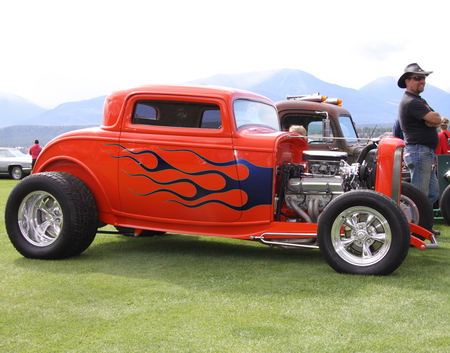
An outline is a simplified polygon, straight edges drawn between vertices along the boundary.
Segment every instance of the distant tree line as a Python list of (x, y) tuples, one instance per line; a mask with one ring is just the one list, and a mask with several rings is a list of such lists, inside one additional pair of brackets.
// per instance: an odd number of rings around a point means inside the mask
[(78, 125), (68, 126), (50, 126), (28, 125), (14, 125), (6, 127), (0, 129), (0, 147), (29, 147), (34, 144), (34, 140), (38, 139), (42, 147), (57, 136), (66, 132), (91, 126), (93, 125), (85, 126)]
[(369, 127), (371, 126), (366, 126), (364, 127), (356, 127), (357, 132), (359, 137), (364, 138), (375, 138), (383, 136), (391, 135), (392, 134), (393, 126), (381, 126), (379, 127), (375, 126)]

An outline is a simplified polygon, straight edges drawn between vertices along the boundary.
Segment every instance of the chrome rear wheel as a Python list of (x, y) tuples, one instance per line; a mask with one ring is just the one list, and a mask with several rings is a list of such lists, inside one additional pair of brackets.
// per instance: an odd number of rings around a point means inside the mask
[(59, 202), (50, 194), (44, 191), (37, 191), (31, 193), (24, 198), (19, 208), (18, 219), (19, 227), (25, 239), (33, 245), (41, 247), (50, 245), (60, 236), (63, 224), (63, 213)]
[(17, 250), (25, 257), (44, 259), (61, 259), (80, 254), (91, 244), (96, 235), (98, 223), (98, 210), (95, 198), (89, 187), (79, 178), (71, 174), (59, 172), (44, 172), (30, 175), (18, 183), (11, 192), (5, 207), (5, 223), (9, 238)]

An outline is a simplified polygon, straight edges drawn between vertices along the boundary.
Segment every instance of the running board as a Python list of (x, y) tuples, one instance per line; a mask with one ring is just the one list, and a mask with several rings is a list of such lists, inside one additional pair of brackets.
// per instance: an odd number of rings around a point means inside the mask
[[(268, 233), (270, 234), (264, 234), (260, 236), (253, 236), (249, 239), (253, 240), (257, 240), (266, 245), (277, 246), (290, 247), (294, 247), (312, 249), (319, 249), (319, 245), (314, 245), (300, 244), (284, 242), (279, 242), (267, 240), (264, 237), (264, 235), (275, 235), (279, 236), (281, 234), (272, 233)], [(315, 233), (314, 236), (316, 236)]]

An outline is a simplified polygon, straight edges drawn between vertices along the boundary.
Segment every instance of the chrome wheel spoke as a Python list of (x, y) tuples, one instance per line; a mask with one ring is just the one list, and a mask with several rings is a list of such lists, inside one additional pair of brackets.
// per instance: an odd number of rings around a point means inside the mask
[(372, 239), (378, 242), (383, 243), (386, 241), (386, 234), (384, 233), (378, 233), (376, 234), (371, 236), (371, 240)]
[(353, 229), (356, 229), (357, 227), (358, 221), (357, 219), (358, 215), (353, 215), (350, 217), (346, 217), (345, 220), (344, 224)]
[(370, 259), (373, 255), (370, 249), (370, 246), (366, 243), (365, 243), (362, 248), (362, 258), (365, 259)]
[(355, 239), (353, 238), (343, 238), (341, 241), (343, 247), (346, 248), (352, 245), (355, 241)]
[(53, 239), (53, 237), (47, 236), (47, 230), (51, 225), (52, 224), (48, 221), (47, 221), (40, 224), (36, 227), (36, 235), (43, 241), (47, 241)]
[(376, 218), (373, 216), (375, 215), (369, 214), (366, 221), (366, 227), (368, 227), (372, 225), (372, 223), (376, 221)]

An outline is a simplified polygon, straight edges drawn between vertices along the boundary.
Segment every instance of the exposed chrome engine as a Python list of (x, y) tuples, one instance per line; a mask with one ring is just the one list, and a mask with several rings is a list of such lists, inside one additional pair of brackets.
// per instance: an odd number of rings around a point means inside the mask
[(317, 151), (312, 151), (308, 150), (303, 152), (303, 158), (307, 163), (307, 169), (310, 174), (315, 175), (319, 174), (324, 175), (336, 175), (339, 173), (340, 163), (342, 161), (347, 161), (347, 152)]
[[(376, 158), (374, 153), (369, 158), (369, 165), (365, 158), (374, 146), (368, 146), (357, 162), (350, 165), (346, 162), (347, 152), (329, 151), (303, 151), (303, 164), (286, 163), (278, 170), (281, 178), (280, 185), (278, 190), (275, 214), (275, 219), (279, 221), (310, 223), (318, 223), (318, 218), (326, 206), (334, 199), (348, 191), (358, 189), (371, 189), (374, 182)], [(271, 239), (268, 233), (265, 237), (260, 237), (260, 241), (268, 245), (290, 249), (301, 247), (306, 248), (318, 248), (317, 236), (280, 239)]]
[(335, 198), (347, 191), (360, 188), (362, 187), (362, 179), (359, 174), (362, 166), (358, 163), (350, 165), (345, 161), (347, 154), (343, 152), (313, 151), (304, 151), (304, 159), (307, 163), (306, 166), (301, 166), (287, 165), (285, 173), (288, 172), (289, 177), (284, 183), (284, 200), (288, 209), (295, 211), (295, 216), (289, 215), (287, 221), (294, 222), (298, 222), (317, 223), (317, 219), (327, 204)]
[(344, 192), (343, 183), (343, 179), (339, 176), (305, 177), (301, 178), (291, 178), (285, 190), (285, 201), (288, 208), (294, 210), (299, 215), (300, 219), (290, 219), (290, 221), (301, 221), (315, 224), (320, 213), (331, 200)]

